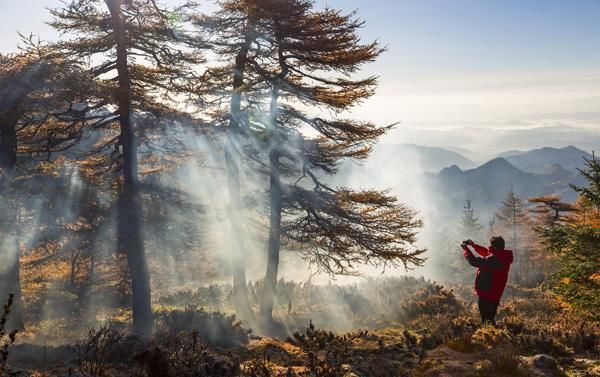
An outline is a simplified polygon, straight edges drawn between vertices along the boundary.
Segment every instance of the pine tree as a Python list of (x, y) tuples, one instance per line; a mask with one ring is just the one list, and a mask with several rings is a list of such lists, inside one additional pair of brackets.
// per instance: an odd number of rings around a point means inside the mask
[(533, 247), (532, 225), (530, 220), (528, 211), (523, 200), (511, 189), (503, 201), (501, 206), (495, 216), (497, 220), (496, 226), (498, 231), (503, 235), (506, 241), (506, 247), (512, 249), (514, 257), (513, 265), (511, 271), (515, 276), (518, 283), (523, 284), (527, 282), (527, 275), (531, 266)]
[(576, 206), (575, 214), (564, 221), (543, 225), (536, 228), (544, 246), (558, 257), (558, 268), (553, 275), (551, 283), (555, 292), (559, 294), (570, 304), (596, 321), (600, 319), (598, 308), (600, 307), (600, 297), (597, 293), (600, 288), (600, 199), (600, 184), (600, 161), (594, 159), (586, 161), (586, 168), (581, 170), (581, 174), (586, 178), (588, 185), (583, 187), (573, 186), (573, 189), (580, 193), (581, 197)]
[(510, 237), (507, 241), (507, 245), (513, 249), (517, 249), (518, 238), (520, 227), (526, 224), (528, 220), (528, 216), (523, 200), (519, 197), (511, 190), (503, 201), (501, 206), (496, 214), (496, 218), (499, 220), (499, 224), (504, 231), (510, 230)]
[(458, 223), (458, 227), (454, 227), (445, 238), (438, 240), (444, 246), (439, 249), (440, 253), (436, 257), (438, 261), (445, 273), (452, 282), (460, 281), (465, 283), (470, 278), (465, 272), (465, 261), (459, 246), (463, 240), (470, 239), (479, 244), (486, 243), (485, 239), (484, 228), (481, 224), (471, 199), (466, 199), (463, 208), (462, 215)]
[[(119, 189), (117, 207), (118, 249), (126, 255), (132, 287), (134, 332), (142, 336), (150, 336), (152, 325), (150, 279), (144, 246), (138, 165), (138, 141), (135, 135), (144, 135), (149, 125), (158, 124), (179, 111), (180, 96), (193, 92), (194, 66), (204, 61), (195, 47), (200, 47), (199, 42), (178, 29), (177, 20), (170, 15), (182, 15), (193, 6), (186, 3), (174, 12), (163, 9), (153, 0), (74, 0), (62, 9), (52, 10), (54, 21), (50, 24), (60, 32), (73, 37), (60, 43), (62, 53), (90, 63), (90, 71), (96, 79), (96, 84), (88, 96), (101, 98), (106, 109), (114, 109), (98, 113), (98, 118), (90, 127), (105, 130), (104, 141), (98, 149), (97, 159), (107, 172), (117, 173)], [(97, 166), (89, 165), (89, 169), (101, 169)], [(182, 47), (178, 42), (185, 43), (187, 48)]]
[(572, 188), (588, 201), (590, 205), (596, 208), (600, 208), (600, 161), (596, 159), (594, 153), (593, 159), (589, 160), (585, 159), (586, 163), (586, 169), (577, 169), (580, 173), (588, 182), (588, 187), (579, 187), (575, 185), (571, 185)]
[(475, 210), (472, 205), (472, 200), (467, 199), (463, 208), (463, 214), (461, 218), (458, 231), (458, 235), (460, 240), (472, 239), (480, 243), (482, 242), (481, 239), (484, 235), (483, 233), (484, 227), (480, 224), (479, 217), (475, 215)]

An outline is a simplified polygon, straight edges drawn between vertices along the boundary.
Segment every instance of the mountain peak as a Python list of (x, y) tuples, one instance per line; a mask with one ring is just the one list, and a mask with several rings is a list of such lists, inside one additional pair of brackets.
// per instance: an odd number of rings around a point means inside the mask
[(463, 172), (461, 168), (456, 165), (450, 165), (452, 166), (442, 169), (439, 173), (439, 174), (445, 176), (449, 176), (459, 174)]
[(580, 152), (585, 154), (586, 152), (572, 145), (570, 145), (562, 149), (565, 151), (574, 152)]
[(506, 159), (501, 157), (488, 161), (487, 163), (486, 163), (480, 166), (478, 169), (504, 169), (519, 170)]

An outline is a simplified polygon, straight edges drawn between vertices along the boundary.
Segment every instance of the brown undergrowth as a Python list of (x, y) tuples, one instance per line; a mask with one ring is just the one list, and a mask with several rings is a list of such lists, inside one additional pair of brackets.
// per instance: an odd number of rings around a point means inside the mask
[[(499, 310), (498, 327), (480, 326), (474, 306), (457, 297), (453, 291), (436, 284), (429, 283), (414, 290), (393, 306), (393, 311), (383, 311), (383, 306), (370, 306), (372, 313), (359, 312), (352, 322), (378, 317), (378, 325), (350, 331), (331, 331), (316, 325), (309, 320), (305, 326), (280, 339), (255, 336), (233, 317), (190, 307), (157, 313), (157, 335), (151, 342), (145, 342), (127, 335), (122, 326), (102, 327), (91, 331), (71, 348), (71, 354), (47, 352), (57, 358), (50, 376), (68, 375), (108, 377), (113, 376), (165, 377), (176, 376), (305, 377), (382, 376), (530, 376), (535, 370), (530, 361), (535, 354), (544, 353), (557, 360), (558, 366), (556, 373), (579, 376), (591, 375), (598, 366), (600, 331), (597, 323), (578, 317), (551, 295), (535, 290), (522, 291), (506, 301)], [(8, 360), (32, 375), (42, 367), (28, 359), (29, 365), (20, 364), (19, 354)], [(302, 316), (309, 315), (312, 306), (307, 302), (307, 307), (296, 306), (292, 311)], [(32, 348), (29, 353), (41, 352)], [(342, 303), (354, 302), (353, 298)]]

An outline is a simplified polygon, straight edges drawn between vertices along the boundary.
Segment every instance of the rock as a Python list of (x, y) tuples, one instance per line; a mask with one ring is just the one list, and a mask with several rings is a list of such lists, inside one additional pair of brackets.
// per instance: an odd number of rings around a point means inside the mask
[(554, 370), (558, 369), (558, 363), (556, 359), (551, 356), (543, 354), (539, 354), (533, 357), (533, 365), (537, 368), (543, 369)]

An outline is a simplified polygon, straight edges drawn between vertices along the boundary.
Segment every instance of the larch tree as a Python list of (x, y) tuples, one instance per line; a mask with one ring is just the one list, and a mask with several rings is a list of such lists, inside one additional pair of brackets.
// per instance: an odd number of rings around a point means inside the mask
[(259, 79), (255, 71), (257, 57), (260, 53), (260, 40), (264, 32), (262, 13), (261, 0), (219, 1), (219, 10), (210, 16), (203, 15), (195, 17), (194, 23), (208, 38), (208, 42), (216, 56), (216, 62), (207, 69), (201, 84), (201, 92), (204, 98), (211, 97), (205, 104), (211, 113), (213, 125), (225, 129), (224, 157), (226, 166), (229, 197), (227, 218), (229, 223), (231, 238), (231, 262), (233, 281), (233, 297), (236, 314), (244, 319), (252, 316), (248, 297), (245, 259), (248, 251), (244, 222), (242, 192), (243, 169), (242, 162), (247, 157), (244, 151), (251, 136), (249, 121), (253, 106), (254, 97), (260, 87), (264, 87), (265, 83)]
[[(134, 332), (141, 336), (149, 336), (152, 330), (152, 318), (150, 276), (146, 259), (143, 233), (138, 160), (138, 138), (145, 134), (149, 125), (159, 125), (170, 116), (180, 111), (179, 104), (184, 96), (193, 91), (195, 66), (204, 61), (200, 53), (203, 46), (197, 38), (191, 38), (178, 27), (188, 10), (193, 9), (193, 4), (187, 3), (172, 11), (163, 8), (153, 0), (74, 0), (62, 8), (51, 11), (55, 19), (51, 25), (64, 35), (60, 45), (62, 53), (79, 59), (88, 63), (97, 82), (89, 96), (101, 97), (105, 103), (104, 111), (97, 111), (98, 119), (88, 127), (103, 131), (103, 139), (95, 151), (98, 157), (94, 160), (108, 166), (107, 172), (116, 173), (118, 191), (117, 210), (117, 249), (126, 255), (131, 283)], [(97, 164), (89, 164), (88, 169), (99, 168)]]
[(1, 220), (2, 244), (0, 248), (2, 263), (0, 274), (0, 297), (6, 298), (10, 292), (15, 294), (14, 306), (9, 321), (9, 327), (23, 328), (20, 277), (20, 246), (19, 235), (24, 233), (20, 214), (28, 210), (27, 200), (23, 199), (25, 193), (30, 193), (35, 190), (32, 182), (37, 179), (32, 173), (40, 162), (51, 160), (55, 155), (74, 146), (80, 138), (85, 111), (79, 102), (82, 88), (89, 84), (89, 78), (76, 62), (53, 51), (50, 45), (34, 41), (31, 37), (22, 39), (22, 45), (18, 53), (10, 55), (0, 55), (0, 183), (2, 199), (1, 207), (3, 215)]
[(550, 226), (554, 224), (565, 220), (565, 216), (577, 209), (573, 204), (561, 201), (561, 197), (558, 195), (545, 195), (543, 196), (529, 198), (528, 202), (535, 205), (530, 211), (535, 218), (537, 225), (546, 226)]
[(265, 102), (265, 116), (261, 119), (266, 165), (269, 178), (269, 231), (266, 274), (261, 304), (261, 315), (266, 324), (271, 323), (282, 241), (298, 246), (306, 259), (328, 273), (337, 274), (355, 273), (360, 264), (419, 266), (423, 250), (414, 247), (417, 230), (421, 225), (414, 212), (385, 191), (370, 190), (358, 191), (343, 187), (333, 188), (326, 183), (327, 176), (336, 173), (339, 162), (346, 159), (365, 159), (371, 147), (390, 127), (378, 127), (370, 123), (339, 118), (328, 119), (315, 115), (314, 109), (339, 113), (348, 110), (373, 94), (377, 81), (376, 77), (354, 78), (361, 66), (376, 59), (384, 51), (377, 42), (363, 44), (357, 33), (364, 23), (356, 19), (354, 13), (348, 15), (329, 9), (317, 11), (312, 1), (302, 0), (273, 1), (263, 1), (263, 16), (266, 20), (262, 47), (263, 57), (254, 64), (254, 69), (269, 85)]
[(35, 166), (37, 162), (51, 160), (53, 155), (68, 149), (76, 144), (81, 136), (86, 113), (90, 108), (90, 103), (84, 101), (82, 92), (91, 82), (90, 77), (82, 69), (80, 64), (73, 59), (56, 52), (52, 45), (34, 41), (31, 37), (22, 39), (23, 44), (18, 53), (10, 55), (0, 55), (0, 79), (2, 85), (0, 89), (0, 174), (7, 177), (18, 168), (27, 170)]

